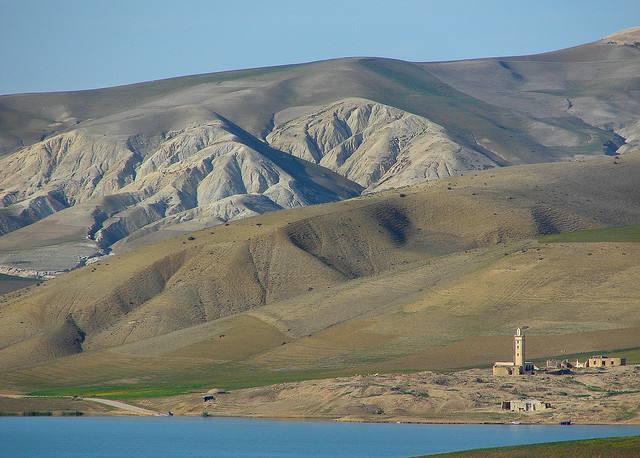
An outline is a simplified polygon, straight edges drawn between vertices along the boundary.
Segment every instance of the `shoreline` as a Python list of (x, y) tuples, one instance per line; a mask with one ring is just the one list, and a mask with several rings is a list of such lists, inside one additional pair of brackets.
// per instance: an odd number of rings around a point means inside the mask
[[(203, 393), (192, 393), (162, 398), (140, 400), (135, 403), (147, 408), (163, 412), (171, 411), (177, 415), (197, 416), (201, 415), (254, 418), (318, 418), (344, 422), (445, 424), (556, 424), (567, 421), (577, 424), (640, 424), (640, 391), (637, 384), (638, 366), (626, 366), (601, 372), (589, 372), (566, 375), (539, 374), (534, 377), (495, 377), (486, 369), (474, 369), (448, 374), (428, 372), (358, 376), (285, 383), (244, 389), (216, 395), (204, 401)], [(509, 410), (503, 409), (503, 402), (531, 398), (549, 406), (535, 411)]]
[(374, 420), (370, 419), (345, 419), (330, 417), (309, 417), (287, 416), (276, 417), (270, 416), (238, 415), (184, 415), (177, 414), (171, 415), (159, 413), (155, 414), (137, 415), (116, 413), (110, 414), (55, 415), (25, 415), (0, 413), (0, 418), (125, 418), (129, 419), (140, 418), (165, 418), (188, 419), (206, 419), (221, 420), (225, 419), (240, 420), (257, 420), (291, 422), (312, 423), (346, 423), (369, 424), (395, 424), (440, 426), (450, 426), (454, 425), (467, 426), (471, 425), (478, 426), (524, 426), (528, 427), (535, 426), (562, 426), (570, 428), (571, 426), (590, 427), (610, 426), (634, 428), (640, 426), (640, 423), (607, 422), (599, 423), (572, 423), (568, 425), (562, 425), (558, 423), (532, 422), (519, 422), (463, 421), (445, 421), (389, 419)]
[[(363, 375), (292, 382), (227, 391), (217, 388), (164, 397), (123, 400), (101, 398), (97, 396), (38, 396), (15, 393), (0, 393), (0, 414), (60, 416), (78, 415), (95, 416), (156, 416), (203, 417), (367, 423), (528, 425), (557, 425), (568, 421), (575, 425), (640, 425), (640, 387), (637, 382), (640, 366), (624, 366), (604, 370), (558, 375), (543, 373), (532, 376), (505, 377), (493, 376), (488, 369), (473, 369), (447, 374), (426, 371), (413, 373)], [(514, 402), (523, 399), (529, 401), (526, 408)]]
[(159, 417), (189, 419), (203, 418), (224, 419), (312, 422), (343, 423), (384, 424), (439, 425), (474, 425), (537, 426), (621, 426), (636, 427), (640, 425), (640, 421), (636, 423), (619, 421), (615, 422), (578, 422), (572, 421), (570, 425), (563, 425), (557, 422), (539, 420), (535, 421), (492, 421), (484, 420), (470, 421), (447, 419), (424, 419), (413, 417), (396, 417), (380, 418), (321, 416), (299, 416), (295, 415), (267, 416), (248, 414), (234, 414), (226, 415), (222, 413), (204, 415), (175, 413), (170, 415), (166, 412), (154, 411), (132, 404), (125, 403), (121, 401), (94, 397), (46, 396), (14, 395), (0, 394), (0, 398), (23, 399), (84, 401), (118, 407), (118, 411), (99, 413), (81, 413), (77, 415), (65, 415), (51, 411), (46, 414), (26, 415), (19, 412), (14, 413), (0, 412), (0, 418), (7, 417), (17, 417), (94, 418), (104, 418), (119, 417), (124, 418)]

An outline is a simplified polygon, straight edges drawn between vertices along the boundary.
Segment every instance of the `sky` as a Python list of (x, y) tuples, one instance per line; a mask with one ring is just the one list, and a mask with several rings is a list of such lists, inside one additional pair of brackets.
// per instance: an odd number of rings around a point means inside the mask
[(180, 0), (0, 0), (0, 94), (85, 89), (110, 86), (191, 74), (303, 62), (346, 56), (381, 56), (413, 61), (431, 61), (538, 53), (593, 41), (618, 30), (640, 25), (640, 0), (314, 0)]

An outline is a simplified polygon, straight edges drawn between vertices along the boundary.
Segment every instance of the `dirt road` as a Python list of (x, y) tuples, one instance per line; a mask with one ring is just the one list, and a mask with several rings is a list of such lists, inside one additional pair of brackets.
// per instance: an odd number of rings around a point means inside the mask
[(119, 401), (99, 398), (90, 398), (82, 397), (80, 399), (99, 403), (117, 408), (123, 410), (130, 412), (137, 415), (156, 416), (164, 416), (164, 414), (159, 413), (159, 412), (139, 407)]
[[(153, 416), (164, 416), (165, 414), (152, 410), (125, 403), (120, 401), (100, 398), (84, 397), (77, 397), (76, 399), (79, 400), (94, 402), (116, 408), (136, 415)], [(36, 399), (46, 399), (46, 396), (34, 396), (12, 393), (0, 393), (0, 397), (3, 397), (13, 399), (25, 399), (29, 398)], [(75, 399), (74, 398), (68, 396), (64, 396), (64, 399)]]

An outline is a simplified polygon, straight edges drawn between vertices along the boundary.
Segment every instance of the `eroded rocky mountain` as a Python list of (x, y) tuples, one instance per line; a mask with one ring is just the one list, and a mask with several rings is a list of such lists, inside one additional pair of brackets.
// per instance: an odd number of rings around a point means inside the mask
[[(76, 129), (39, 142), (1, 160), (0, 180), (6, 185), (2, 197), (6, 207), (1, 210), (2, 232), (9, 235), (3, 242), (18, 243), (18, 250), (9, 254), (16, 260), (25, 253), (19, 246), (19, 237), (39, 229), (44, 233), (51, 232), (51, 214), (64, 225), (66, 220), (84, 219), (80, 227), (63, 228), (53, 237), (71, 242), (86, 238), (86, 251), (79, 252), (68, 244), (59, 248), (85, 257), (108, 250), (114, 243), (131, 235), (148, 235), (177, 225), (186, 231), (214, 225), (234, 219), (280, 209), (340, 200), (358, 195), (362, 187), (330, 171), (275, 150), (217, 115), (209, 122), (166, 133), (160, 137), (108, 138), (83, 129)], [(53, 252), (47, 261), (48, 271), (63, 269), (74, 261), (73, 256), (57, 256)], [(38, 253), (33, 261), (48, 258), (44, 253)]]
[(497, 163), (480, 152), (457, 143), (449, 136), (445, 128), (422, 117), (388, 106), (361, 99), (345, 99), (276, 125), (267, 138), (268, 142), (281, 150), (330, 169), (361, 185), (368, 191), (411, 185), (426, 180), (456, 175), (465, 171), (496, 167)]
[(52, 273), (84, 264), (91, 258), (267, 211), (335, 201), (358, 195), (489, 168), (624, 153), (635, 148), (640, 138), (640, 31), (624, 31), (587, 45), (539, 55), (436, 63), (415, 63), (379, 58), (350, 58), (296, 65), (191, 76), (92, 91), (0, 96), (0, 263), (5, 273)]

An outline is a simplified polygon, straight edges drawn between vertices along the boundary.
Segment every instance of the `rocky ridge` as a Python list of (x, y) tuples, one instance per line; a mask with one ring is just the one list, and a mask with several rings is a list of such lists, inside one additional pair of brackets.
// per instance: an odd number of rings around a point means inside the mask
[(427, 180), (451, 176), (470, 170), (478, 170), (494, 167), (498, 164), (481, 153), (458, 144), (451, 138), (443, 127), (425, 118), (389, 106), (363, 99), (349, 98), (314, 110), (304, 115), (277, 125), (267, 137), (269, 143), (281, 150), (328, 168), (363, 186), (368, 191), (373, 191), (414, 184)]
[[(453, 141), (443, 127), (423, 117), (365, 99), (349, 98), (305, 112), (275, 125), (263, 142), (222, 116), (216, 115), (212, 120), (156, 135), (100, 135), (93, 129), (80, 128), (53, 136), (0, 159), (0, 234), (46, 231), (47, 218), (59, 212), (59, 219), (86, 220), (85, 240), (75, 262), (58, 265), (29, 265), (28, 270), (60, 271), (86, 264), (82, 260), (106, 253), (117, 243), (161, 238), (271, 211), (339, 200), (360, 194), (363, 189), (374, 191), (496, 166), (492, 160)], [(12, 269), (16, 258), (15, 250), (4, 250), (0, 242), (0, 263)], [(87, 244), (94, 246), (96, 253), (87, 252)]]

